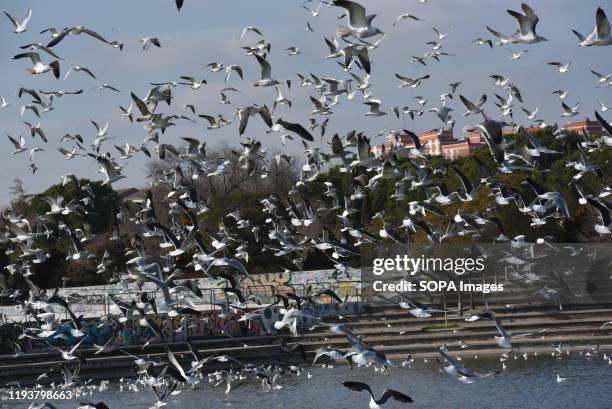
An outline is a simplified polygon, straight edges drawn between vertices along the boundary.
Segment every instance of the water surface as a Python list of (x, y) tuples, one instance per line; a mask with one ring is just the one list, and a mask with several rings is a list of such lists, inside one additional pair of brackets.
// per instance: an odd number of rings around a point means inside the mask
[[(280, 387), (266, 392), (257, 380), (245, 381), (228, 395), (224, 393), (225, 385), (214, 387), (205, 380), (197, 390), (183, 389), (179, 395), (172, 397), (165, 409), (205, 409), (210, 408), (259, 409), (282, 408), (303, 409), (322, 408), (347, 409), (368, 408), (369, 398), (367, 393), (358, 393), (347, 390), (340, 383), (346, 380), (361, 381), (370, 384), (375, 394), (379, 396), (386, 387), (404, 392), (414, 399), (414, 404), (406, 406), (390, 400), (383, 408), (412, 407), (416, 408), (525, 409), (559, 408), (612, 409), (612, 366), (601, 356), (590, 358), (577, 355), (571, 357), (557, 358), (546, 356), (511, 359), (506, 361), (507, 369), (493, 377), (482, 379), (468, 385), (459, 382), (440, 372), (432, 359), (425, 363), (422, 359), (405, 368), (392, 370), (390, 377), (368, 368), (362, 368), (351, 371), (345, 366), (306, 369), (300, 376), (286, 374), (277, 382)], [(140, 392), (119, 392), (117, 385), (112, 385), (109, 390), (95, 393), (91, 396), (76, 398), (69, 402), (53, 402), (58, 409), (77, 408), (79, 401), (104, 402), (112, 409), (147, 409), (157, 401), (152, 391), (147, 390)], [(498, 359), (463, 359), (466, 366), (484, 372), (500, 369), (501, 365)], [(7, 409), (27, 409), (28, 404), (5, 403)], [(557, 374), (568, 380), (559, 384), (556, 379)]]

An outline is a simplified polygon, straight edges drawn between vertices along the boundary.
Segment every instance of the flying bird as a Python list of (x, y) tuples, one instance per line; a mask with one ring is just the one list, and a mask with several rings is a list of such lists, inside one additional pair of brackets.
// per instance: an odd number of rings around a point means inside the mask
[(3, 12), (12, 23), (15, 26), (14, 33), (20, 34), (18, 33), (23, 33), (27, 31), (27, 26), (32, 16), (32, 11), (30, 8), (22, 21), (21, 22), (16, 19), (7, 12), (4, 10), (2, 10)]

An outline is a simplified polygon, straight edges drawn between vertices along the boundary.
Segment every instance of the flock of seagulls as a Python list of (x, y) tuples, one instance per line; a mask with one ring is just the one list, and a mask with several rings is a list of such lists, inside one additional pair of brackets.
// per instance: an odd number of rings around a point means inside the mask
[[(442, 243), (458, 237), (478, 241), (485, 229), (494, 228), (494, 242), (509, 243), (512, 248), (526, 248), (525, 234), (510, 238), (495, 211), (508, 205), (530, 219), (532, 228), (571, 221), (573, 208), (582, 207), (596, 215), (590, 229), (605, 239), (612, 233), (610, 177), (595, 159), (612, 148), (612, 128), (602, 114), (609, 110), (603, 102), (595, 117), (605, 131), (595, 140), (586, 129), (574, 148), (578, 159), (569, 160), (522, 126), (517, 127), (520, 140), (510, 141), (502, 135), (505, 127), (514, 126), (513, 107), (524, 99), (517, 84), (498, 74), (490, 76), (506, 96), (495, 95), (498, 112), (490, 112), (486, 93), (474, 100), (459, 93), (460, 78), (445, 88), (438, 107), (426, 108), (428, 99), (415, 95), (416, 107), (385, 107), (382, 99), (373, 96), (376, 77), (374, 55), (388, 34), (376, 26), (375, 19), (359, 2), (346, 0), (319, 1), (314, 7), (309, 0), (302, 5), (312, 20), (324, 13), (338, 13), (347, 21), (320, 41), (326, 59), (338, 62), (339, 75), (298, 74), (298, 80), (277, 77), (271, 63), (272, 45), (259, 27), (248, 26), (235, 35), (244, 43), (241, 49), (259, 71), (259, 77), (250, 79), (240, 65), (212, 62), (205, 67), (213, 75), (221, 75), (226, 86), (220, 93), (220, 106), (232, 106), (231, 114), (201, 113), (196, 105), (186, 104), (180, 113), (172, 111), (177, 86), (206, 93), (208, 81), (201, 75), (177, 75), (176, 81), (153, 83), (146, 95), (119, 89), (105, 82), (94, 89), (113, 92), (118, 101), (117, 119), (145, 128), (145, 137), (138, 145), (126, 142), (109, 149), (111, 124), (91, 121), (90, 140), (80, 135), (48, 136), (43, 121), (49, 112), (60, 110), (63, 97), (79, 97), (84, 91), (42, 91), (22, 85), (17, 91), (17, 97), (33, 99), (19, 109), (19, 116), (34, 115), (41, 122), (25, 122), (27, 137), (7, 135), (11, 155), (28, 155), (29, 170), (37, 172), (36, 153), (53, 145), (67, 162), (79, 158), (98, 165), (103, 185), (111, 188), (125, 177), (126, 164), (136, 155), (143, 155), (164, 165), (164, 171), (153, 176), (152, 186), (142, 201), (115, 200), (108, 240), (124, 245), (125, 266), (114, 265), (108, 249), (97, 255), (88, 245), (94, 238), (87, 228), (86, 218), (96, 214), (93, 182), (86, 183), (75, 174), (60, 175), (61, 184), (75, 186), (78, 199), (68, 201), (61, 196), (43, 198), (48, 207), (33, 220), (9, 209), (2, 214), (3, 230), (0, 241), (14, 261), (0, 273), (0, 285), (23, 309), (25, 322), (15, 322), (22, 334), (13, 341), (17, 351), (25, 338), (49, 343), (49, 348), (61, 352), (63, 388), (87, 388), (77, 371), (88, 362), (79, 354), (79, 346), (91, 343), (82, 330), (89, 325), (112, 327), (112, 337), (103, 345), (94, 345), (98, 354), (120, 349), (118, 333), (134, 318), (150, 330), (151, 340), (164, 342), (164, 333), (150, 316), (201, 318), (193, 302), (203, 294), (194, 282), (180, 280), (186, 268), (222, 281), (227, 300), (220, 315), (240, 310), (244, 322), (258, 321), (269, 334), (285, 329), (298, 336), (300, 318), (307, 317), (306, 307), (318, 306), (325, 295), (337, 303), (343, 302), (332, 290), (312, 291), (301, 298), (292, 294), (277, 296), (283, 317), (268, 328), (261, 309), (246, 310), (252, 300), (241, 293), (240, 282), (250, 276), (247, 268), (250, 251), (256, 242), (269, 257), (286, 260), (299, 271), (308, 255), (315, 251), (323, 253), (340, 275), (359, 259), (361, 245), (371, 243), (406, 243), (417, 237), (427, 243)], [(342, 105), (361, 101), (367, 108), (366, 117), (408, 116), (414, 121), (429, 111), (440, 119), (440, 134), (454, 128), (453, 109), (448, 105), (457, 98), (466, 109), (462, 116), (480, 118), (463, 130), (479, 134), (487, 147), (487, 161), (471, 157), (481, 176), (475, 181), (455, 166), (437, 167), (414, 131), (383, 131), (370, 137), (355, 129), (326, 136), (326, 129)], [(121, 388), (152, 391), (157, 402), (151, 407), (161, 408), (184, 387), (193, 387), (205, 381), (231, 389), (247, 377), (259, 381), (266, 391), (278, 387), (278, 379), (305, 370), (300, 366), (275, 363), (258, 366), (241, 362), (229, 356), (204, 356), (188, 341), (193, 360), (186, 368), (169, 349), (161, 360), (131, 354), (139, 376), (135, 381), (121, 381)], [(71, 311), (71, 300), (36, 286), (30, 269), (50, 259), (46, 245), (64, 238), (69, 244), (68, 262), (85, 261), (97, 266), (98, 274), (112, 272), (112, 280), (154, 284), (164, 298), (156, 304), (142, 294), (128, 300), (111, 297), (113, 304), (108, 314), (96, 321), (83, 320)], [(269, 133), (304, 147), (296, 179), (286, 198), (272, 193), (257, 203), (266, 222), (258, 224), (229, 208), (216, 232), (206, 223), (211, 204), (197, 188), (199, 182), (227, 177), (234, 161), (250, 179), (265, 179), (273, 162), (296, 166), (300, 159), (283, 153), (270, 157), (265, 141), (246, 136), (253, 121), (263, 124)], [(129, 47), (82, 25), (60, 29), (48, 27), (39, 33), (51, 37), (25, 46), (12, 58), (18, 63), (28, 62), (27, 73), (61, 78), (64, 61), (60, 56), (62, 44), (79, 35), (90, 38), (92, 47), (112, 47), (120, 53)], [(377, 368), (384, 372), (396, 366), (385, 354), (356, 336), (347, 324), (318, 323), (345, 337), (351, 346), (347, 352), (327, 347), (317, 351), (314, 362), (327, 357), (330, 361)], [(518, 44), (526, 49), (512, 52), (512, 60), (519, 60), (532, 44), (549, 41), (535, 30), (540, 19), (535, 10), (523, 2), (521, 12), (507, 10), (519, 26), (516, 34), (506, 35), (488, 26), (484, 27), (495, 39), (478, 38), (472, 43), (490, 48)], [(208, 132), (234, 126), (241, 149), (223, 157), (208, 154), (205, 138), (181, 137), (178, 145), (165, 141), (179, 121), (202, 123)], [(359, 216), (364, 199), (381, 190), (389, 182), (397, 188), (391, 197), (406, 204), (402, 221), (397, 224), (380, 208), (371, 220), (362, 221)], [(566, 182), (577, 191), (577, 204), (550, 186), (542, 186), (534, 176), (549, 171), (550, 159), (563, 160), (573, 176)], [(466, 384), (499, 372), (482, 374), (466, 367), (442, 345), (438, 359), (442, 371)], [(586, 37), (573, 29), (583, 47), (612, 45), (609, 22), (603, 9), (597, 8), (595, 29)], [(413, 400), (405, 393), (387, 388), (378, 399), (366, 383), (345, 380), (345, 389), (370, 394), (370, 408), (379, 408), (391, 399), (409, 405)], [(312, 89), (310, 118), (294, 122), (283, 119), (292, 108), (292, 86), (297, 82), (301, 88)], [(276, 89), (276, 98), (240, 107), (232, 105), (231, 96), (250, 86)], [(434, 27), (430, 51), (411, 60), (422, 66), (453, 56), (443, 50), (443, 43), (451, 34)], [(470, 317), (467, 321), (490, 320), (500, 334), (494, 338), (501, 349), (511, 349), (513, 339), (540, 333), (509, 333), (492, 311)], [(59, 309), (69, 313), (73, 344), (50, 345), (60, 323)], [(568, 131), (551, 126), (538, 117), (539, 109), (520, 106), (525, 116), (562, 140), (572, 140)], [(432, 80), (430, 74), (413, 77), (397, 72), (398, 87), (415, 90)], [(37, 18), (30, 9), (21, 22), (4, 10), (16, 36), (24, 34)], [(330, 166), (351, 177), (348, 190), (324, 178)], [(581, 104), (567, 104), (568, 91), (557, 90), (564, 117), (578, 116)], [(429, 317), (443, 310), (411, 302), (404, 303), (414, 316)], [(491, 204), (485, 212), (463, 210), (483, 192), (488, 192)], [(372, 139), (385, 135), (393, 142), (390, 149), (377, 156), (372, 152)], [(63, 76), (78, 75), (98, 79), (92, 69), (73, 65)], [(155, 212), (154, 196), (168, 204), (170, 223)], [(162, 38), (151, 36), (139, 40), (143, 50), (162, 47)], [(423, 23), (420, 17), (404, 12), (391, 25)], [(506, 174), (517, 174), (526, 191), (515, 190), (503, 181)], [(209, 362), (227, 362), (235, 369), (206, 374)], [(308, 197), (303, 189), (325, 179), (320, 197)], [(599, 87), (612, 87), (611, 76), (593, 71)], [(7, 275), (20, 276), (25, 288), (8, 288)], [(548, 63), (563, 75), (571, 69), (571, 62)], [(300, 354), (304, 346), (295, 343), (281, 345), (282, 350)], [(597, 191), (590, 191), (583, 182), (587, 174), (597, 179)], [(300, 58), (300, 48), (294, 45), (283, 49), (291, 57)], [(412, 140), (411, 148), (398, 142), (403, 134)], [(0, 109), (6, 109), (13, 103), (1, 96)], [(136, 233), (127, 238), (123, 228), (131, 225)], [(80, 407), (105, 409), (102, 402)], [(555, 237), (542, 237), (537, 242), (554, 243)], [(408, 202), (407, 194), (418, 194), (420, 199)], [(313, 236), (309, 227), (324, 226)], [(527, 278), (525, 271), (517, 271), (517, 278)], [(184, 7), (183, 0), (175, 1), (179, 11)], [(460, 203), (457, 213), (446, 210)], [(314, 142), (317, 128), (322, 144)]]

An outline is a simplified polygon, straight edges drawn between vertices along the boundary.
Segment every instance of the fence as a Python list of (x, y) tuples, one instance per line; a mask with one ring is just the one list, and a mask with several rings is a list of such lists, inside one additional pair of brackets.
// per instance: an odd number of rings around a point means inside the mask
[[(360, 281), (356, 280), (338, 280), (322, 284), (311, 280), (304, 283), (288, 284), (249, 285), (242, 288), (243, 295), (247, 300), (247, 306), (253, 308), (274, 303), (278, 300), (276, 296), (290, 293), (303, 297), (307, 295), (309, 287), (312, 292), (331, 288), (344, 300), (355, 302), (361, 301)], [(148, 286), (142, 291), (125, 291), (103, 287), (98, 288), (92, 287), (85, 289), (79, 289), (78, 293), (69, 289), (64, 289), (61, 295), (69, 301), (71, 310), (77, 317), (92, 318), (108, 315), (110, 307), (113, 303), (110, 298), (112, 296), (128, 302), (139, 297), (140, 292), (144, 292), (159, 305), (163, 302), (163, 296), (160, 290), (154, 286)], [(222, 289), (218, 288), (201, 288), (202, 297), (189, 297), (198, 310), (204, 313), (221, 309), (220, 304), (224, 304), (228, 301)], [(23, 309), (18, 305), (7, 305), (6, 300), (0, 298), (0, 321), (23, 321), (25, 318)], [(55, 308), (56, 316), (62, 319), (70, 319), (69, 314), (62, 308)], [(324, 296), (319, 299), (323, 303), (331, 303), (332, 301), (329, 296)]]

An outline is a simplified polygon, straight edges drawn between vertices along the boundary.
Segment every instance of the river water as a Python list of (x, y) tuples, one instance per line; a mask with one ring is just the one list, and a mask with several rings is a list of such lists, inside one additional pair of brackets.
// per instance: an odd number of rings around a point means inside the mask
[[(421, 359), (407, 367), (392, 369), (390, 377), (365, 367), (352, 371), (346, 366), (306, 369), (300, 376), (286, 375), (277, 381), (278, 387), (266, 392), (257, 380), (247, 380), (229, 394), (225, 396), (224, 385), (214, 387), (205, 380), (197, 390), (183, 389), (181, 393), (172, 397), (165, 409), (220, 409), (224, 408), (247, 409), (289, 408), (296, 409), (349, 409), (368, 408), (369, 398), (366, 392), (360, 393), (350, 391), (342, 386), (341, 382), (347, 380), (366, 382), (371, 385), (375, 395), (379, 396), (385, 388), (396, 389), (413, 397), (414, 403), (406, 406), (394, 401), (388, 401), (384, 408), (412, 407), (416, 408), (523, 409), (559, 408), (568, 409), (612, 409), (612, 366), (602, 356), (588, 357), (576, 354), (569, 357), (531, 356), (526, 360), (520, 355), (517, 360), (512, 357), (504, 363), (508, 366), (501, 374), (488, 378), (479, 379), (474, 384), (464, 384), (440, 372), (434, 360), (425, 362)], [(152, 391), (147, 390), (139, 392), (119, 392), (117, 385), (111, 385), (110, 389), (103, 392), (94, 392), (92, 396), (76, 398), (68, 402), (54, 401), (54, 405), (59, 409), (78, 407), (80, 401), (98, 402), (103, 401), (112, 409), (147, 409), (157, 401)], [(502, 368), (499, 360), (490, 358), (466, 359), (462, 362), (469, 367), (484, 373)], [(11, 409), (27, 409), (29, 404), (4, 402), (1, 406)], [(557, 383), (557, 374), (568, 380)]]

